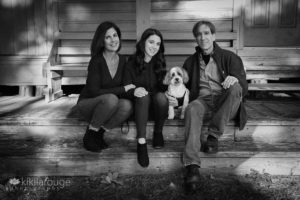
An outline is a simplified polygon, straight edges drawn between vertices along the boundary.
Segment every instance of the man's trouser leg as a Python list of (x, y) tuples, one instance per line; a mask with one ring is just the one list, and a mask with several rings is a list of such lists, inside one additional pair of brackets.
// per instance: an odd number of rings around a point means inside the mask
[(242, 100), (242, 90), (241, 86), (237, 83), (236, 83), (226, 90), (225, 93), (215, 100), (215, 108), (216, 108), (211, 121), (210, 122), (208, 129), (208, 134), (218, 138), (223, 134), (226, 125), (231, 119), (235, 118), (236, 115)]
[(205, 116), (209, 109), (207, 105), (204, 100), (200, 99), (196, 99), (190, 103), (186, 109), (185, 116), (185, 146), (183, 154), (183, 162), (184, 166), (185, 166), (193, 164), (200, 166), (201, 162), (199, 157), (199, 153), (201, 146), (200, 138), (201, 136), (201, 130), (203, 125), (203, 121)]

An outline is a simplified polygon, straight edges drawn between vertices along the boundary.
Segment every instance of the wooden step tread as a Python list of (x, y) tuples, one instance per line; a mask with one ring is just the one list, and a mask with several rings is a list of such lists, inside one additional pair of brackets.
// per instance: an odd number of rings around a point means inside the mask
[[(57, 137), (51, 138), (50, 136), (46, 137), (42, 135), (38, 136), (28, 135), (27, 136), (21, 135), (11, 135), (8, 134), (0, 136), (0, 156), (29, 156), (34, 154), (54, 156), (63, 155), (71, 155), (76, 157), (80, 157), (86, 155), (98, 155), (87, 151), (83, 148), (82, 135), (70, 139), (66, 137)], [(256, 154), (259, 152), (300, 152), (300, 146), (298, 142), (292, 141), (279, 142), (275, 145), (269, 144), (262, 142), (241, 141), (237, 142), (233, 141), (233, 138), (224, 140), (219, 140), (219, 147), (220, 155), (231, 154), (237, 156), (240, 154), (244, 156), (247, 155)], [(136, 140), (133, 141), (122, 138), (110, 137), (107, 133), (106, 140), (110, 147), (99, 154), (109, 157), (120, 157), (127, 155), (135, 154), (136, 150)], [(165, 147), (161, 149), (153, 149), (151, 139), (148, 139), (148, 150), (150, 155), (157, 156), (164, 156), (170, 154), (174, 155), (182, 153), (184, 146), (184, 140), (178, 141), (165, 141)], [(300, 158), (300, 153), (296, 154)], [(202, 156), (208, 156), (206, 153)]]
[(251, 91), (300, 91), (300, 83), (275, 83), (257, 84), (252, 84), (252, 83), (248, 85), (248, 90)]
[[(32, 151), (27, 147), (25, 152), (23, 151), (24, 147), (12, 149), (10, 145), (6, 145), (7, 148), (4, 152), (3, 145), (1, 145), (0, 157), (3, 162), (0, 165), (0, 175), (7, 174), (35, 176), (89, 176), (102, 173), (106, 173), (109, 171), (117, 171), (124, 174), (155, 173), (163, 173), (182, 169), (182, 145), (167, 143), (164, 149), (154, 149), (150, 146), (148, 147), (149, 153), (150, 164), (148, 168), (142, 168), (137, 162), (136, 148), (135, 143), (131, 143), (125, 148), (113, 145), (112, 148), (104, 150), (100, 153), (89, 152), (83, 149), (81, 145), (77, 146), (79, 143), (75, 147), (63, 145), (61, 149), (59, 146), (44, 146), (38, 151)], [(238, 174), (243, 174), (250, 173), (253, 169), (264, 173), (289, 175), (293, 174), (300, 175), (299, 159), (300, 160), (299, 148), (294, 151), (287, 151), (283, 149), (270, 151), (266, 149), (254, 150), (248, 149), (232, 149), (228, 151), (221, 144), (220, 152), (213, 154), (206, 154), (199, 151), (199, 156), (201, 159), (201, 166), (202, 170), (220, 171)], [(38, 148), (37, 146), (32, 148)]]
[[(0, 125), (62, 125), (85, 126), (87, 123), (81, 119), (76, 109), (73, 109), (78, 99), (78, 95), (72, 95), (71, 97), (64, 96), (50, 103), (45, 103), (42, 97), (30, 97), (26, 98), (18, 96), (8, 97), (0, 97)], [(296, 100), (288, 101), (276, 101), (268, 100), (260, 101), (246, 100), (245, 105), (249, 117), (247, 125), (300, 125), (300, 102)], [(183, 126), (183, 120), (167, 120), (165, 124), (167, 126)], [(234, 126), (234, 122), (231, 122), (227, 125)], [(148, 125), (152, 126), (154, 122), (149, 122)], [(131, 122), (130, 126), (135, 124)]]

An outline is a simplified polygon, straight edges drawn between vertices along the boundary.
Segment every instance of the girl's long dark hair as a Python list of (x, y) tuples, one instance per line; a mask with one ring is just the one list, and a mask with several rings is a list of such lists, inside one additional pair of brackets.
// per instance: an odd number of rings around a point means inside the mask
[(121, 32), (118, 26), (112, 22), (108, 21), (105, 21), (98, 26), (93, 38), (90, 49), (91, 50), (91, 54), (92, 58), (93, 56), (101, 54), (104, 51), (105, 45), (104, 43), (105, 35), (108, 29), (113, 28), (115, 29), (118, 35), (120, 41), (119, 43), (119, 47), (117, 51), (119, 51), (121, 48)]
[(148, 38), (152, 35), (156, 35), (161, 38), (161, 42), (159, 50), (156, 55), (155, 54), (152, 58), (154, 63), (154, 70), (157, 75), (161, 78), (160, 76), (163, 76), (166, 70), (166, 64), (164, 54), (165, 49), (162, 34), (157, 29), (149, 28), (143, 32), (143, 33), (140, 39), (136, 45), (136, 52), (134, 56), (135, 61), (136, 65), (136, 70), (139, 74), (140, 73), (145, 69), (144, 65), (145, 51), (145, 43)]

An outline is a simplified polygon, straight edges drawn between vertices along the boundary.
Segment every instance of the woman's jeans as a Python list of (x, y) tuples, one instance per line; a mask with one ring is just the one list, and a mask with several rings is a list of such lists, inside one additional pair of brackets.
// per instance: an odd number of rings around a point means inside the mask
[(119, 99), (116, 95), (112, 94), (104, 94), (94, 98), (90, 98), (79, 100), (76, 106), (80, 113), (85, 119), (85, 120), (89, 122), (92, 127), (98, 128), (102, 127), (105, 129), (111, 129), (119, 125), (128, 118), (131, 114), (133, 110), (131, 101), (126, 99)]
[(162, 132), (163, 127), (164, 123), (167, 118), (168, 114), (168, 107), (169, 103), (167, 98), (164, 93), (159, 92), (153, 95), (147, 95), (143, 97), (137, 98), (135, 98), (134, 103), (134, 113), (137, 132), (137, 138), (146, 138), (146, 127), (149, 116), (150, 116), (150, 119), (153, 118), (155, 123), (154, 127), (154, 131), (155, 133)]
[(242, 100), (242, 87), (238, 84), (234, 84), (221, 95), (217, 96), (210, 96), (203, 98), (199, 98), (191, 102), (188, 106), (186, 110), (185, 117), (185, 146), (183, 154), (183, 163), (185, 166), (195, 164), (200, 166), (201, 162), (200, 160), (199, 153), (201, 148), (201, 144), (200, 140), (202, 132), (203, 121), (209, 118), (208, 134), (218, 138), (223, 134), (227, 122), (235, 117), (238, 111), (238, 109)]

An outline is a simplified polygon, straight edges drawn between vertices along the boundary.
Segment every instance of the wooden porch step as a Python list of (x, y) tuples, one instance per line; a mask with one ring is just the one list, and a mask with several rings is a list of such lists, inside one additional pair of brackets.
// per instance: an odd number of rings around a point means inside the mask
[[(78, 97), (63, 97), (51, 103), (46, 103), (40, 98), (4, 97), (0, 97), (0, 157), (2, 161), (0, 165), (0, 174), (25, 175), (56, 175), (60, 176), (71, 175), (93, 175), (110, 171), (116, 171), (130, 174), (167, 172), (182, 169), (181, 157), (184, 145), (184, 133), (183, 120), (173, 120), (167, 121), (164, 127), (164, 136), (167, 144), (164, 149), (156, 150), (151, 147), (151, 142), (153, 127), (153, 122), (149, 122), (147, 126), (147, 135), (149, 147), (150, 165), (147, 169), (140, 167), (136, 160), (136, 132), (134, 123), (130, 121), (128, 134), (122, 134), (120, 127), (116, 128), (105, 134), (105, 138), (112, 147), (99, 153), (91, 153), (82, 148), (82, 139), (87, 123), (80, 119), (76, 112), (71, 111), (76, 102)], [(251, 169), (272, 174), (291, 174), (300, 175), (300, 105), (298, 101), (246, 101), (246, 108), (250, 118), (244, 130), (240, 131), (235, 128), (233, 122), (229, 123), (224, 134), (220, 139), (220, 152), (212, 155), (199, 152), (202, 162), (202, 170), (219, 171), (240, 174), (250, 173)]]
[(256, 84), (253, 83), (248, 85), (248, 90), (251, 91), (277, 91), (281, 92), (288, 91), (300, 91), (300, 83), (274, 83)]
[[(182, 169), (182, 158), (183, 142), (167, 142), (165, 148), (157, 150), (152, 148), (150, 144), (148, 146), (150, 161), (150, 165), (147, 169), (139, 166), (136, 160), (136, 142), (119, 141), (111, 143), (111, 148), (104, 150), (100, 153), (94, 153), (86, 151), (82, 148), (81, 138), (48, 142), (38, 137), (32, 138), (26, 137), (22, 139), (6, 140), (1, 139), (0, 155), (3, 162), (0, 165), (0, 171), (2, 175), (7, 175), (48, 176), (76, 176), (95, 175), (112, 171), (117, 171), (124, 174), (155, 173), (161, 173), (174, 171)], [(296, 175), (300, 175), (299, 158), (300, 160), (299, 149), (296, 144), (290, 146), (288, 152), (284, 146), (275, 148), (269, 146), (265, 147), (263, 144), (255, 146), (243, 142), (239, 143), (231, 141), (224, 141), (220, 143), (220, 152), (216, 154), (206, 154), (199, 151), (199, 156), (202, 162), (201, 166), (203, 171), (219, 171), (237, 174), (243, 174), (250, 173), (251, 169), (272, 174)]]

